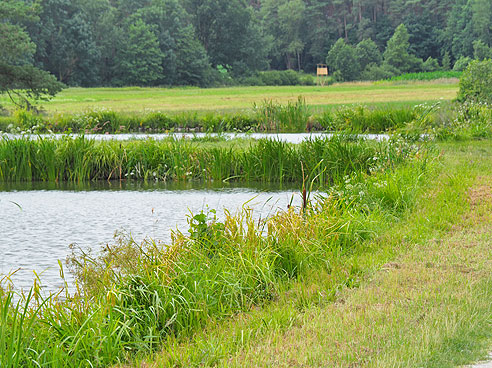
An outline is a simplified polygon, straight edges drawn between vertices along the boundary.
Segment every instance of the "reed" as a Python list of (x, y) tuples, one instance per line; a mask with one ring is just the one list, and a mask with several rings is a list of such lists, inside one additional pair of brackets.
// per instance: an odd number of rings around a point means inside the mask
[(311, 114), (304, 98), (299, 96), (296, 102), (289, 102), (285, 105), (269, 100), (265, 100), (262, 104), (254, 105), (254, 109), (258, 123), (258, 130), (263, 131), (292, 132), (302, 132), (306, 131), (309, 119)]
[[(172, 131), (213, 132), (292, 132), (323, 131), (363, 133), (380, 133), (404, 129), (421, 118), (422, 110), (419, 105), (412, 107), (401, 107), (381, 106), (376, 108), (363, 105), (338, 107), (315, 112), (308, 105), (300, 95), (296, 101), (282, 104), (269, 99), (254, 105), (251, 111), (227, 114), (216, 112), (201, 113), (191, 112), (168, 114), (162, 112), (134, 113), (123, 113), (104, 109), (92, 110), (83, 113), (48, 116), (38, 115), (31, 111), (18, 110), (10, 117), (0, 117), (0, 130), (16, 133), (27, 132), (31, 133), (64, 132), (87, 134), (124, 133), (134, 132), (139, 133), (166, 133)], [(445, 107), (431, 113), (434, 117), (449, 124), (456, 116), (456, 110)]]
[(389, 152), (392, 160), (400, 161), (405, 159), (404, 153), (395, 142), (391, 141), (385, 143), (356, 139), (350, 136), (339, 135), (329, 138), (318, 138), (305, 141), (298, 146), (275, 140), (262, 139), (255, 141), (208, 142), (204, 143), (194, 140), (172, 138), (161, 141), (151, 139), (122, 142), (112, 141), (98, 141), (82, 136), (77, 137), (47, 138), (39, 137), (35, 140), (27, 137), (0, 140), (0, 181), (9, 182), (32, 181), (61, 181), (80, 182), (96, 180), (120, 180), (175, 181), (183, 182), (195, 180), (206, 181), (220, 181), (301, 182), (303, 178), (303, 168), (307, 173), (315, 168), (320, 174), (316, 180), (318, 184), (324, 185), (331, 184), (343, 176), (355, 171), (367, 171), (382, 164)]
[(335, 131), (347, 131), (355, 133), (378, 133), (397, 130), (405, 126), (409, 123), (418, 118), (419, 114), (419, 110), (414, 108), (384, 108), (372, 109), (362, 105), (352, 107), (343, 107), (334, 111), (325, 112), (318, 119), (318, 124), (324, 127), (328, 130)]

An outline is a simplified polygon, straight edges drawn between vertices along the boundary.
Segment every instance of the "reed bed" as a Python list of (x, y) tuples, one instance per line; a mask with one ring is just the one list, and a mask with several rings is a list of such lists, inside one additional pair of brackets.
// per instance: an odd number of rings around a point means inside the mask
[(421, 110), (414, 108), (388, 108), (372, 109), (366, 106), (361, 105), (352, 107), (343, 107), (334, 111), (327, 111), (318, 118), (318, 124), (324, 126), (327, 130), (334, 131), (346, 131), (354, 133), (378, 133), (398, 130), (417, 119), (421, 116)]
[[(363, 251), (363, 241), (375, 236), (397, 220), (412, 205), (427, 176), (432, 155), (416, 147), (400, 145), (399, 149), (405, 151), (406, 159), (398, 163), (390, 160), (377, 169), (357, 171), (343, 177), (328, 195), (300, 208), (291, 208), (263, 221), (254, 221), (248, 208), (236, 215), (227, 213), (224, 222), (217, 221), (213, 211), (189, 217), (189, 235), (174, 233), (172, 245), (164, 246), (150, 240), (138, 245), (130, 238), (121, 238), (113, 245), (105, 247), (100, 256), (95, 257), (81, 251), (74, 254), (70, 263), (79, 283), (79, 292), (73, 297), (42, 296), (37, 286), (27, 295), (16, 295), (10, 290), (0, 291), (0, 367), (33, 366), (107, 366), (130, 361), (140, 354), (147, 354), (165, 342), (167, 336), (185, 338), (212, 320), (217, 322), (276, 299), (281, 288), (309, 271), (318, 270), (330, 273), (341, 267), (344, 276), (340, 282), (348, 285), (358, 278), (357, 267), (342, 264), (345, 255)], [(354, 195), (364, 199), (354, 201)]]
[(201, 181), (299, 182), (313, 171), (317, 172), (316, 184), (330, 184), (353, 172), (365, 172), (389, 162), (400, 163), (406, 158), (407, 152), (401, 149), (401, 142), (393, 141), (383, 143), (364, 140), (342, 135), (338, 135), (331, 138), (316, 138), (295, 145), (276, 140), (260, 139), (239, 144), (219, 142), (199, 143), (186, 139), (170, 139), (159, 141), (151, 139), (124, 142), (110, 141), (99, 142), (83, 136), (73, 137), (31, 139), (27, 137), (0, 140), (0, 181), (9, 182), (36, 181), (58, 182), (62, 181), (79, 182), (98, 180), (178, 181), (183, 182), (194, 180)]
[(0, 130), (16, 133), (23, 132), (43, 133), (50, 132), (64, 132), (92, 134), (140, 132), (154, 133), (174, 131), (217, 132), (281, 132), (332, 131), (343, 131), (379, 133), (397, 129), (419, 117), (420, 110), (410, 106), (398, 108), (389, 106), (376, 108), (365, 106), (344, 106), (315, 113), (301, 95), (296, 101), (283, 104), (272, 100), (265, 100), (261, 103), (255, 104), (250, 111), (225, 114), (216, 112), (201, 114), (193, 112), (169, 114), (157, 111), (139, 114), (127, 114), (105, 109), (90, 110), (84, 113), (55, 115), (51, 117), (37, 114), (31, 111), (18, 110), (10, 117), (0, 117)]

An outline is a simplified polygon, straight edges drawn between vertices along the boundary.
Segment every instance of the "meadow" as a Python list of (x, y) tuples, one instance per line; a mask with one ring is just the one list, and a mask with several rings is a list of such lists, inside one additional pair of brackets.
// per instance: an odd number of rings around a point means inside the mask
[[(345, 83), (322, 87), (318, 86), (293, 86), (231, 87), (202, 89), (198, 88), (69, 88), (59, 93), (53, 100), (41, 103), (47, 115), (81, 113), (91, 110), (104, 109), (117, 112), (134, 113), (143, 113), (157, 111), (170, 113), (191, 112), (211, 112), (230, 113), (250, 111), (254, 104), (258, 104), (268, 99), (280, 103), (294, 102), (301, 96), (306, 100), (307, 105), (321, 111), (342, 105), (359, 104), (370, 104), (379, 105), (384, 104), (412, 106), (419, 103), (454, 99), (458, 90), (458, 79), (445, 79), (431, 82), (367, 82)], [(0, 99), (0, 105), (12, 108), (5, 96)]]

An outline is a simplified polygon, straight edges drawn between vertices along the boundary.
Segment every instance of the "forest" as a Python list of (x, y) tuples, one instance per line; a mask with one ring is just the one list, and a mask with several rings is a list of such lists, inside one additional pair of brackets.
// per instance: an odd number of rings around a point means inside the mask
[[(463, 70), (471, 59), (486, 59), (492, 55), (492, 3), (488, 0), (77, 0), (3, 0), (0, 5), (0, 45), (3, 51), (0, 57), (0, 76), (5, 68), (27, 66), (51, 73), (58, 81), (70, 86), (172, 86), (177, 85), (212, 86), (234, 84), (269, 84), (257, 77), (262, 71), (293, 70), (313, 74), (318, 63), (327, 63), (333, 79), (338, 81), (383, 79), (404, 73), (443, 70)], [(16, 38), (18, 47), (13, 49), (1, 44)]]

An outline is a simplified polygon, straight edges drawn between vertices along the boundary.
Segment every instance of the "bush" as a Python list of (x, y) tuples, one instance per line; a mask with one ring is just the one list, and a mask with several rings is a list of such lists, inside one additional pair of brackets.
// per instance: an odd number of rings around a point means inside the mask
[(432, 72), (411, 73), (407, 73), (397, 76), (392, 77), (389, 81), (405, 81), (418, 80), (422, 81), (452, 78), (460, 78), (462, 74), (461, 72), (453, 71), (436, 71)]
[(457, 59), (454, 65), (453, 70), (456, 71), (461, 71), (461, 72), (465, 70), (472, 60), (470, 57), (466, 57), (462, 56), (458, 59)]
[(242, 78), (241, 77), (238, 81), (240, 85), (251, 86), (264, 86), (265, 84), (260, 76), (256, 75), (255, 76), (251, 76)]
[(400, 73), (400, 71), (388, 64), (384, 64), (380, 66), (371, 62), (366, 68), (363, 72), (361, 76), (361, 80), (374, 80), (372, 81), (379, 80), (388, 79)]
[(492, 103), (492, 60), (488, 59), (483, 61), (474, 61), (467, 67), (462, 76), (459, 84), (458, 101), (463, 102), (467, 101), (488, 103)]
[(282, 80), (280, 76), (280, 72), (275, 70), (271, 70), (273, 71), (265, 71), (260, 73), (259, 75), (264, 85), (276, 86), (282, 84)]
[(429, 57), (423, 64), (423, 71), (426, 72), (434, 72), (439, 70), (440, 68), (439, 64), (437, 60), (431, 57)]
[(309, 74), (304, 74), (299, 77), (300, 83), (301, 85), (310, 86), (315, 85), (315, 80), (313, 76)]
[(258, 73), (261, 80), (261, 85), (279, 86), (292, 85), (298, 85), (302, 84), (301, 81), (301, 74), (293, 70), (289, 70), (279, 71), (273, 70), (271, 71), (266, 71)]

